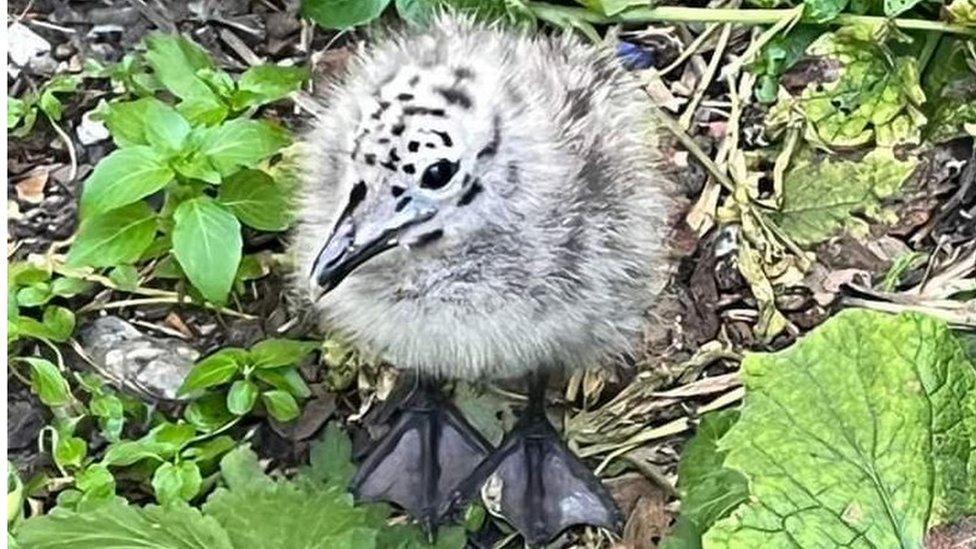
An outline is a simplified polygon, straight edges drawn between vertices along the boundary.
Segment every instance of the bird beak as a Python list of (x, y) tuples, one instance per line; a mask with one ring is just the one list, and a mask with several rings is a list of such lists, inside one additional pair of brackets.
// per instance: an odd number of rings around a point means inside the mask
[(412, 195), (408, 192), (398, 197), (396, 201), (386, 201), (371, 208), (352, 212), (346, 211), (346, 215), (340, 217), (333, 232), (319, 252), (313, 265), (310, 276), (319, 297), (332, 290), (359, 266), (378, 255), (397, 246), (401, 234), (404, 229), (430, 219), (438, 212), (436, 206), (426, 198)]

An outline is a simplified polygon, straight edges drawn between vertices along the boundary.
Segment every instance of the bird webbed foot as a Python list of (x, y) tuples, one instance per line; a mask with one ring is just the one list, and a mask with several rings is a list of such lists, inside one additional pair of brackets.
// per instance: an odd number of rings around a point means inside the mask
[(491, 447), (430, 381), (422, 381), (404, 402), (394, 424), (364, 459), (352, 481), (353, 492), (360, 501), (386, 501), (398, 505), (419, 522), (430, 535), (438, 526), (449, 520), (452, 509), (445, 503), (462, 481), (470, 475), (489, 453)]
[(597, 477), (572, 453), (542, 413), (528, 413), (507, 436), (498, 449), (484, 461), (466, 482), (460, 486), (452, 503), (457, 507), (476, 496), (479, 489), (491, 511), (501, 515), (522, 534), (528, 546), (538, 546), (546, 544), (568, 528), (575, 525), (590, 525), (620, 531), (623, 521), (613, 499)]

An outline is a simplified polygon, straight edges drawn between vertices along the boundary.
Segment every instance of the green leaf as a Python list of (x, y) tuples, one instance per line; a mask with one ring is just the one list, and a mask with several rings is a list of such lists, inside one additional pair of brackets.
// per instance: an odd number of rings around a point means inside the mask
[(267, 231), (279, 231), (287, 229), (294, 218), (293, 211), (288, 193), (275, 183), (273, 179), (261, 170), (242, 170), (229, 177), (219, 188), (217, 199), (231, 210), (242, 223), (257, 229)]
[(89, 465), (82, 471), (75, 475), (75, 486), (84, 493), (82, 502), (108, 502), (115, 501), (115, 495), (116, 483), (114, 478), (108, 468), (100, 464), (94, 463)]
[(25, 114), (27, 109), (26, 103), (20, 99), (7, 96), (7, 125), (8, 129), (13, 129), (21, 121)]
[(139, 271), (132, 265), (124, 264), (117, 266), (110, 271), (108, 276), (111, 281), (118, 286), (118, 288), (124, 291), (132, 291), (139, 287)]
[(71, 401), (71, 393), (67, 382), (54, 364), (45, 359), (29, 357), (22, 357), (17, 359), (24, 362), (31, 366), (31, 381), (32, 389), (44, 404), (51, 407), (61, 406), (67, 404)]
[(915, 156), (902, 161), (895, 158), (891, 150), (878, 148), (870, 152), (859, 162), (825, 159), (817, 163), (802, 159), (796, 162), (784, 178), (782, 206), (770, 216), (784, 232), (800, 245), (809, 246), (825, 240), (842, 230), (847, 230), (857, 235), (867, 234), (865, 222), (852, 214), (858, 214), (876, 220), (885, 220), (887, 216), (882, 208), (883, 200), (895, 195), (913, 171), (918, 162)]
[(174, 254), (188, 278), (207, 300), (220, 304), (225, 303), (233, 282), (241, 257), (242, 241), (239, 222), (229, 211), (208, 197), (200, 197), (183, 202), (174, 213), (175, 226), (172, 237)]
[(259, 380), (272, 386), (277, 389), (283, 390), (288, 392), (297, 398), (307, 398), (312, 395), (310, 389), (295, 367), (290, 366), (272, 369), (257, 369), (252, 374)]
[(16, 538), (23, 548), (38, 549), (128, 549), (143, 548), (166, 549), (234, 549), (227, 534), (213, 518), (202, 516), (199, 510), (183, 505), (162, 508), (154, 506), (140, 508), (116, 501), (110, 501), (94, 509), (83, 512), (65, 511), (35, 517), (24, 522), (17, 533)]
[(157, 148), (172, 152), (180, 151), (191, 129), (189, 123), (173, 108), (159, 101), (155, 101), (149, 105), (144, 115), (145, 133), (148, 144)]
[(454, 392), (455, 403), (472, 425), (492, 444), (499, 444), (507, 431), (515, 425), (515, 415), (511, 405), (507, 400), (491, 392), (476, 390), (472, 385), (465, 383), (457, 383)]
[(60, 468), (81, 467), (83, 460), (87, 453), (87, 443), (81, 438), (71, 436), (59, 438), (54, 453), (54, 460)]
[(218, 122), (226, 116), (228, 109), (217, 95), (197, 73), (202, 70), (213, 70), (215, 67), (208, 53), (192, 41), (176, 35), (166, 35), (157, 33), (146, 38), (147, 50), (145, 57), (160, 83), (184, 101), (178, 106), (179, 112), (192, 122), (210, 124)]
[(803, 14), (804, 20), (816, 23), (825, 23), (832, 20), (843, 11), (850, 0), (804, 0), (804, 12)]
[(326, 427), (321, 438), (312, 445), (310, 452), (310, 466), (302, 472), (306, 477), (315, 481), (327, 483), (338, 487), (347, 486), (355, 473), (356, 467), (352, 460), (352, 443), (349, 437), (342, 429), (338, 422), (332, 421)]
[(203, 359), (195, 365), (184, 380), (178, 392), (182, 395), (197, 390), (226, 383), (232, 379), (243, 367), (248, 356), (246, 350), (235, 348), (224, 348)]
[(184, 461), (178, 465), (170, 463), (164, 463), (157, 468), (152, 479), (152, 485), (157, 502), (163, 505), (173, 505), (189, 501), (197, 495), (202, 483), (202, 477), (198, 466), (193, 462)]
[[(924, 132), (925, 139), (941, 142), (966, 135), (963, 125), (976, 123), (976, 101), (973, 101), (973, 95), (976, 91), (976, 68), (971, 63), (966, 41), (943, 35), (926, 71), (923, 86), (925, 94), (929, 100), (926, 104), (926, 113), (930, 121)], [(976, 17), (976, 2), (972, 7), (974, 17)]]
[(51, 285), (45, 282), (41, 282), (18, 290), (16, 294), (16, 301), (19, 306), (24, 307), (36, 307), (47, 303), (53, 296), (51, 290)]
[(949, 17), (949, 21), (953, 23), (972, 27), (976, 27), (976, 1), (972, 0), (953, 0), (945, 7)]
[(57, 342), (64, 342), (68, 340), (73, 333), (76, 321), (74, 313), (66, 308), (58, 306), (50, 306), (44, 309), (42, 320), (43, 325), (48, 332), (48, 339)]
[(730, 514), (732, 510), (749, 497), (747, 480), (740, 472), (723, 467), (726, 453), (718, 450), (718, 442), (736, 422), (739, 415), (738, 411), (721, 411), (705, 415), (694, 437), (683, 450), (678, 471), (678, 489), (681, 502), (678, 531), (662, 544), (662, 549), (677, 549), (690, 546), (701, 547), (701, 535), (716, 522)]
[(85, 182), (81, 200), (82, 218), (83, 222), (96, 216), (133, 203), (163, 188), (173, 179), (174, 173), (162, 160), (156, 151), (146, 146), (133, 146), (114, 151), (99, 162), (92, 174)]
[(920, 0), (884, 0), (884, 12), (887, 17), (895, 17), (910, 9), (922, 1)]
[(242, 74), (237, 84), (238, 89), (232, 97), (232, 103), (235, 109), (241, 109), (278, 100), (299, 89), (301, 85), (309, 76), (309, 70), (304, 67), (288, 67), (273, 65), (261, 65), (250, 68)]
[(834, 32), (824, 33), (809, 46), (806, 53), (824, 67), (795, 97), (785, 96), (771, 111), (767, 123), (773, 128), (801, 113), (805, 124), (805, 137), (809, 142), (826, 147), (855, 147), (871, 143), (888, 147), (906, 143), (918, 143), (926, 119), (920, 108), (926, 99), (919, 85), (917, 58), (909, 56), (896, 57), (883, 46), (884, 39), (876, 35), (876, 26), (865, 25), (842, 28)]
[(92, 284), (82, 279), (70, 277), (60, 277), (52, 281), (51, 288), (51, 294), (63, 297), (72, 297), (88, 290), (92, 287)]
[(221, 456), (237, 446), (237, 441), (227, 435), (223, 435), (198, 443), (194, 446), (185, 449), (181, 454), (184, 459), (191, 459), (198, 464), (208, 462)]
[(846, 310), (831, 319), (787, 349), (778, 353), (748, 355), (742, 364), (746, 395), (740, 419), (719, 442), (719, 450), (728, 452), (724, 466), (739, 470), (749, 479), (750, 499), (713, 527), (703, 539), (708, 547), (757, 547), (845, 545), (860, 547), (922, 547), (927, 529), (976, 510), (976, 369), (944, 323), (911, 313), (895, 316), (864, 310)]
[(220, 468), (222, 478), (230, 490), (239, 490), (251, 487), (268, 487), (272, 485), (271, 479), (266, 476), (259, 462), (256, 454), (246, 446), (241, 446), (228, 453), (221, 459)]
[(201, 153), (207, 156), (214, 167), (224, 176), (230, 175), (240, 167), (249, 168), (254, 166), (291, 142), (287, 132), (281, 127), (265, 121), (242, 119), (235, 119), (214, 128), (209, 129), (204, 138)]
[(764, 103), (773, 103), (777, 100), (780, 76), (795, 65), (802, 57), (806, 49), (824, 30), (819, 26), (806, 24), (800, 24), (785, 34), (778, 35), (770, 40), (762, 49), (751, 67), (752, 71), (757, 77), (756, 89), (755, 93), (758, 100)]
[(261, 394), (262, 400), (269, 414), (275, 419), (281, 422), (288, 422), (298, 417), (299, 413), (298, 405), (294, 398), (290, 393), (280, 390), (269, 390)]
[(258, 387), (252, 382), (245, 379), (234, 381), (229, 391), (227, 397), (227, 408), (232, 414), (239, 415), (244, 415), (251, 411), (257, 399), (258, 393)]
[(226, 396), (221, 393), (210, 393), (198, 398), (191, 402), (184, 412), (184, 418), (196, 428), (204, 432), (211, 432), (221, 427), (233, 419), (233, 415), (226, 409)]
[(82, 222), (68, 255), (67, 261), (69, 265), (103, 267), (135, 262), (151, 244), (156, 231), (156, 213), (143, 200), (102, 214), (89, 216)]
[(370, 22), (378, 18), (391, 0), (302, 0), (302, 15), (311, 19), (316, 23), (324, 28), (329, 29), (341, 30), (346, 29)]
[(128, 440), (121, 440), (121, 441), (111, 444), (106, 451), (101, 463), (106, 466), (127, 466), (148, 458), (158, 461), (164, 461), (163, 456), (168, 449), (167, 445), (153, 441), (143, 440), (136, 441)]
[(282, 339), (266, 339), (254, 345), (250, 350), (251, 358), (256, 368), (275, 368), (294, 364), (321, 346), (319, 342)]

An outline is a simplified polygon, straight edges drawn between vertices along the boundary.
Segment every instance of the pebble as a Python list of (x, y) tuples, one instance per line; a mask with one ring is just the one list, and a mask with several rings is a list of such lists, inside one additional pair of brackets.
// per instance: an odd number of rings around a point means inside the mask
[(151, 336), (143, 333), (128, 322), (116, 316), (104, 316), (81, 330), (82, 346), (91, 359), (108, 375), (114, 377), (110, 381), (120, 384), (125, 389), (148, 393), (153, 397), (178, 401), (177, 390), (199, 356), (199, 352), (186, 343), (178, 339)]

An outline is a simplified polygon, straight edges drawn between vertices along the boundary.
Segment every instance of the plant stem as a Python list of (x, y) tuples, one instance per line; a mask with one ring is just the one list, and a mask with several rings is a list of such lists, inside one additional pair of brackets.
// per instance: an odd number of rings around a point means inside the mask
[[(794, 15), (794, 9), (751, 9), (705, 8), (666, 6), (651, 8), (632, 8), (613, 16), (608, 16), (579, 7), (553, 5), (542, 2), (529, 2), (528, 7), (540, 18), (552, 21), (572, 19), (586, 21), (592, 24), (666, 22), (703, 22), (736, 23), (746, 25), (761, 25), (774, 24)], [(972, 36), (976, 36), (976, 28), (967, 27), (938, 21), (845, 14), (841, 14), (825, 24), (839, 26), (866, 23), (876, 25), (893, 24), (896, 28), (935, 31)]]

